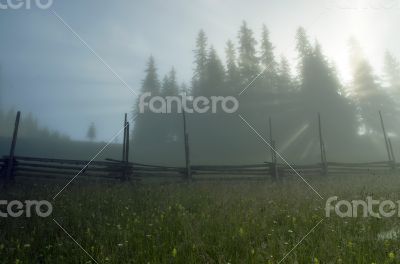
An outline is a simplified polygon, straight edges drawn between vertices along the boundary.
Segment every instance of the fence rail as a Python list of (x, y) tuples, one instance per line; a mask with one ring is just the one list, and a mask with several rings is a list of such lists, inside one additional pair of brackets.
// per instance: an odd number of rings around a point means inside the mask
[[(12, 165), (12, 178), (25, 178), (62, 179), (74, 177), (79, 174), (81, 178), (90, 179), (129, 180), (135, 180), (155, 178), (163, 178), (174, 179), (178, 178), (187, 179), (187, 171), (186, 167), (178, 167), (154, 165), (113, 160), (100, 161), (76, 160), (30, 157), (14, 156), (12, 164), (9, 162), (9, 156), (4, 156), (0, 161), (0, 172), (2, 178), (5, 179), (5, 175), (8, 170), (8, 163)], [(328, 162), (324, 164), (300, 165), (288, 165), (266, 162), (261, 164), (231, 165), (192, 165), (190, 168), (192, 176), (191, 179), (198, 180), (206, 180), (223, 179), (227, 180), (242, 179), (267, 179), (271, 178), (275, 180), (279, 178), (295, 176), (297, 173), (303, 176), (312, 176), (325, 175), (325, 167), (329, 175), (346, 175), (350, 174), (354, 175), (383, 173), (395, 170), (400, 164), (391, 162), (346, 163), (336, 162)]]

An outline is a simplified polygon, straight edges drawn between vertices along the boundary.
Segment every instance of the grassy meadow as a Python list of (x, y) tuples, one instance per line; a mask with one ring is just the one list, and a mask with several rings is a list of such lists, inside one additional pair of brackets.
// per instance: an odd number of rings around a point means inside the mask
[[(386, 218), (353, 218), (325, 217), (325, 204), (327, 197), (335, 195), (342, 199), (362, 199), (369, 195), (377, 199), (400, 200), (400, 181), (397, 175), (359, 177), (352, 176), (317, 178), (308, 179), (310, 183), (325, 199), (320, 199), (301, 179), (295, 178), (278, 183), (268, 181), (250, 182), (141, 183), (137, 184), (76, 182), (67, 188), (53, 202), (52, 197), (61, 189), (62, 183), (38, 183), (34, 184), (20, 183), (1, 193), (1, 199), (35, 200), (46, 199), (53, 204), (53, 214), (47, 218), (34, 217), (0, 218), (0, 263), (105, 263), (323, 263), (400, 263), (400, 243), (397, 237), (398, 217)], [(91, 259), (54, 221), (55, 219), (95, 260)], [(394, 232), (394, 235), (384, 236), (388, 232)]]

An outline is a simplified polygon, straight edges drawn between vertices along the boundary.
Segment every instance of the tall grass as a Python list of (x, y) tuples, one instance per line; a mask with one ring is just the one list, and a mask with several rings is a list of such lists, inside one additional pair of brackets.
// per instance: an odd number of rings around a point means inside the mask
[[(0, 263), (94, 263), (87, 254), (53, 222), (54, 217), (84, 249), (100, 263), (279, 263), (287, 253), (290, 253), (281, 263), (400, 263), (399, 240), (390, 238), (378, 239), (380, 233), (397, 228), (398, 218), (353, 218), (325, 217), (325, 202), (327, 197), (334, 195), (342, 199), (362, 199), (371, 194), (376, 199), (388, 198), (392, 200), (399, 200), (400, 180), (395, 176), (344, 177), (309, 179), (311, 185), (323, 196), (323, 201), (302, 181), (296, 178), (279, 184), (268, 182), (220, 182), (157, 184), (95, 184), (79, 183), (67, 188), (54, 202), (52, 198), (61, 187), (53, 184), (19, 184), (2, 193), (0, 198), (9, 200), (46, 199), (53, 203), (54, 211), (50, 218), (9, 218), (0, 218)], [(304, 237), (314, 227), (314, 231)], [(317, 227), (314, 226), (323, 219)]]

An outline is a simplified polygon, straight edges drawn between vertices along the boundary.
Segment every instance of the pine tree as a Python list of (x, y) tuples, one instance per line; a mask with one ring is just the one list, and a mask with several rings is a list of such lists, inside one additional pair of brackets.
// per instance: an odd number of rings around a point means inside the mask
[(96, 137), (96, 128), (94, 122), (92, 122), (89, 127), (87, 132), (86, 136), (90, 141), (94, 141)]
[[(319, 112), (324, 120), (329, 120), (329, 122), (324, 122), (324, 136), (326, 145), (332, 155), (336, 155), (340, 154), (343, 148), (353, 140), (357, 132), (355, 107), (347, 97), (341, 93), (343, 88), (337, 76), (335, 69), (327, 59), (323, 53), (321, 46), (318, 42), (312, 47), (304, 30), (300, 28), (297, 35), (298, 67), (298, 80), (300, 89), (296, 92), (298, 96), (291, 96), (295, 101), (290, 104), (295, 105), (297, 112), (293, 117), (292, 125), (297, 123), (297, 127), (291, 128), (295, 131), (302, 127), (312, 127), (315, 123), (316, 117)], [(311, 133), (307, 133), (298, 144), (297, 148), (300, 150), (312, 145), (315, 138)], [(341, 138), (340, 143), (332, 145), (331, 143), (336, 141)], [(313, 150), (315, 154), (319, 150), (315, 147)]]
[(266, 73), (275, 73), (277, 64), (275, 60), (275, 59), (273, 51), (274, 48), (270, 40), (268, 28), (264, 25), (263, 25), (262, 29), (261, 46), (261, 53), (260, 60), (261, 64), (265, 70)]
[(208, 53), (207, 58), (205, 70), (205, 85), (203, 94), (208, 95), (206, 96), (219, 95), (224, 94), (223, 88), (224, 88), (225, 73), (225, 69), (214, 48), (211, 46)]
[(302, 77), (306, 75), (307, 75), (308, 67), (309, 64), (307, 62), (311, 59), (312, 55), (312, 46), (309, 40), (306, 32), (304, 28), (302, 27), (301, 27), (297, 29), (296, 36), (296, 48), (298, 55), (298, 61), (297, 68), (299, 75), (299, 81), (303, 83)]
[(160, 92), (160, 84), (158, 79), (157, 70), (155, 64), (155, 62), (153, 56), (150, 56), (149, 61), (148, 59), (147, 69), (145, 70), (146, 74), (146, 76), (142, 83), (142, 90), (141, 88), (142, 93), (149, 92), (154, 96), (159, 94)]
[(162, 86), (162, 90), (161, 94), (164, 96), (173, 96), (178, 95), (179, 91), (179, 87), (176, 80), (176, 72), (174, 68), (172, 67), (169, 73), (169, 74), (164, 77)]
[[(278, 91), (278, 87), (277, 68), (277, 63), (276, 63), (273, 50), (274, 48), (270, 40), (269, 31), (265, 25), (263, 25), (262, 28), (260, 55), (260, 60), (263, 71), (263, 76), (262, 85), (265, 91), (269, 93), (275, 93)], [(266, 100), (271, 99), (276, 100), (275, 96), (267, 96)]]
[[(133, 113), (136, 117), (133, 132), (133, 145), (135, 146), (135, 150), (142, 154), (139, 156), (145, 160), (149, 160), (154, 154), (153, 150), (158, 148), (159, 145), (162, 144), (163, 136), (163, 131), (160, 130), (160, 120), (162, 120), (162, 114), (152, 112), (146, 106), (143, 113), (139, 107), (140, 97), (139, 97), (136, 102)], [(141, 93), (151, 92), (151, 96), (160, 96), (160, 83), (158, 77), (156, 65), (153, 57), (151, 56), (148, 61), (145, 73), (146, 75), (142, 83)], [(147, 97), (147, 102), (150, 100)]]
[(205, 75), (205, 71), (207, 60), (207, 38), (205, 32), (202, 30), (200, 30), (197, 37), (196, 42), (196, 47), (194, 51), (195, 60), (194, 62), (195, 66), (194, 73), (192, 80), (192, 90), (195, 95), (199, 95), (204, 88)]
[(238, 68), (237, 63), (236, 53), (234, 45), (232, 41), (228, 40), (226, 46), (225, 53), (226, 51), (226, 85), (227, 89), (226, 89), (229, 94), (234, 94), (232, 93), (240, 92), (238, 90), (240, 83), (240, 77)]
[(303, 27), (299, 27), (296, 33), (296, 39), (297, 41), (296, 48), (298, 52), (300, 60), (301, 59), (303, 59), (311, 55), (312, 55), (312, 51), (313, 49), (311, 44), (309, 40), (306, 32), (304, 28)]
[(384, 63), (384, 80), (387, 87), (391, 89), (394, 93), (398, 95), (400, 92), (400, 63), (391, 53), (387, 51), (385, 54)]
[[(174, 103), (171, 103), (171, 107), (167, 106), (167, 114), (163, 115), (160, 121), (159, 126), (160, 132), (162, 132), (163, 142), (162, 141), (163, 146), (159, 146), (166, 151), (171, 151), (172, 146), (168, 146), (169, 143), (178, 141), (180, 133), (179, 126), (181, 118), (180, 119), (181, 114), (179, 113), (181, 109), (178, 109), (180, 106)], [(161, 95), (165, 98), (168, 96), (178, 96), (179, 91), (179, 87), (177, 83), (176, 76), (176, 70), (172, 67), (169, 73), (164, 77), (162, 86), (162, 90)]]
[(239, 31), (238, 37), (239, 41), (239, 60), (238, 64), (241, 77), (242, 81), (242, 85), (246, 85), (250, 83), (260, 72), (259, 64), (259, 60), (257, 56), (256, 47), (257, 42), (253, 36), (253, 31), (248, 28), (247, 24), (244, 20)]
[(365, 57), (359, 44), (355, 39), (350, 39), (352, 75), (353, 75), (352, 86), (353, 96), (358, 106), (360, 119), (364, 132), (368, 134), (375, 133), (379, 133), (381, 128), (379, 122), (378, 111), (382, 111), (385, 113), (395, 113), (395, 108), (394, 103), (392, 100), (379, 84), (375, 75), (374, 75), (372, 67)]
[(290, 92), (294, 90), (294, 84), (292, 79), (290, 66), (289, 62), (286, 57), (282, 56), (281, 57), (280, 62), (277, 67), (278, 80), (277, 84), (278, 88), (278, 91), (282, 93), (286, 93)]

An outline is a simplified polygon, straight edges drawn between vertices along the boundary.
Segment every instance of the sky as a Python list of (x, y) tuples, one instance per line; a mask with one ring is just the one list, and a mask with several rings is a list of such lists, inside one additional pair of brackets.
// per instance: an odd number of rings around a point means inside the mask
[[(351, 80), (348, 45), (349, 37), (356, 37), (378, 75), (381, 70), (384, 51), (388, 50), (400, 59), (400, 39), (397, 35), (400, 18), (400, 0), (283, 0), (279, 1), (259, 0), (240, 1), (204, 0), (137, 1), (71, 0), (65, 1), (55, 0), (49, 9), (42, 10), (35, 6), (35, 0), (31, 0), (32, 8), (0, 10), (0, 45), (1, 87), (0, 102), (4, 109), (15, 108), (26, 114), (30, 112), (36, 116), (42, 125), (68, 135), (74, 139), (84, 139), (90, 122), (96, 123), (99, 140), (107, 141), (121, 129), (124, 113), (131, 112), (136, 96), (140, 89), (146, 63), (150, 55), (154, 55), (161, 78), (174, 65), (180, 82), (189, 82), (193, 68), (193, 51), (197, 33), (201, 28), (206, 32), (210, 44), (214, 46), (223, 59), (226, 40), (237, 41), (237, 33), (242, 21), (246, 20), (259, 39), (262, 23), (269, 28), (277, 57), (283, 54), (294, 64), (296, 58), (294, 37), (297, 27), (304, 26), (312, 40), (318, 40), (327, 56), (337, 67), (340, 77), (345, 84)], [(0, 0), (4, 5), (8, 0)], [(73, 31), (80, 37), (74, 36)]]

